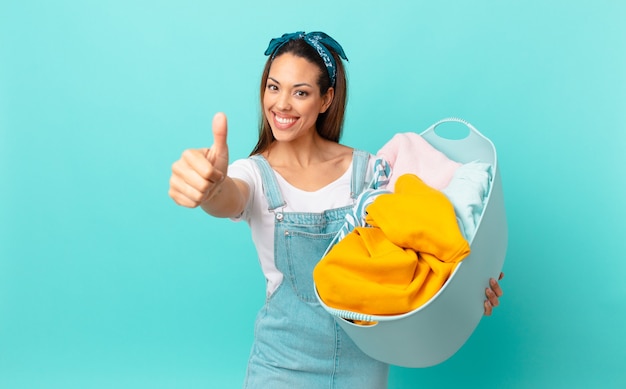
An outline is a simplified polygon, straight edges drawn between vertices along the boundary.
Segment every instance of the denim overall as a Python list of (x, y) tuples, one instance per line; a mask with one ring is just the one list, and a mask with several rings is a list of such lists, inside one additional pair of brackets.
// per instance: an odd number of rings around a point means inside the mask
[[(275, 216), (275, 260), (277, 268), (284, 276), (282, 283), (267, 300), (257, 317), (255, 325), (255, 339), (250, 356), (244, 388), (253, 389), (303, 389), (334, 388), (383, 389), (387, 387), (388, 365), (366, 356), (339, 326), (333, 317), (320, 306), (315, 295), (312, 275), (313, 269), (344, 222), (346, 213), (353, 207), (348, 206), (317, 213), (283, 212), (284, 203), (275, 175), (268, 162), (262, 156), (252, 156), (261, 171), (264, 192), (269, 204), (269, 209)], [(365, 175), (367, 170), (369, 154), (355, 149), (352, 163), (351, 196), (354, 200), (365, 187)]]

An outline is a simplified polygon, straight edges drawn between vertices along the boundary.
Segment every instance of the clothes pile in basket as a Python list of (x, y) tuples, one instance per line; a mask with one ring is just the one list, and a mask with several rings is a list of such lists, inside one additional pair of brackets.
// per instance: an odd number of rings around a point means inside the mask
[(492, 182), (491, 165), (477, 161), (461, 164), (450, 159), (432, 146), (417, 133), (404, 133), (396, 135), (378, 151), (371, 188), (363, 193), (343, 226), (314, 270), (313, 276), (319, 297), (330, 308), (371, 315), (397, 315), (412, 311), (430, 300), (445, 283), (456, 267), (470, 252), (470, 246)]

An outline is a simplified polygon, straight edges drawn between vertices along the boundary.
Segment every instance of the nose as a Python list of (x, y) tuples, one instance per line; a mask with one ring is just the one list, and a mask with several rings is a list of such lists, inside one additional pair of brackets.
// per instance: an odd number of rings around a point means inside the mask
[(290, 100), (290, 94), (284, 91), (281, 91), (277, 97), (277, 100), (275, 105), (278, 110), (284, 111), (288, 111), (291, 107)]

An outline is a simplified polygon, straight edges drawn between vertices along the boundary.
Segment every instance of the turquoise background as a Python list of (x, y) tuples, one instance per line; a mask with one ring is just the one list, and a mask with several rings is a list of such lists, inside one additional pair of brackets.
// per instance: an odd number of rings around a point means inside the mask
[(216, 110), (228, 113), (231, 157), (246, 157), (256, 141), (258, 83), (268, 41), (284, 32), (322, 30), (336, 38), (346, 49), (351, 90), (343, 143), (375, 152), (396, 132), (421, 131), (445, 116), (465, 117), (494, 142), (499, 152), (510, 236), (501, 304), (492, 317), (484, 318), (466, 345), (447, 362), (429, 369), (392, 368), (389, 388), (530, 388), (622, 387), (626, 382), (626, 259), (624, 167), (626, 163), (626, 5), (621, 1), (368, 1), (264, 2), (154, 1), (61, 1), (2, 0), (0, 10), (0, 388), (240, 388), (243, 379), (256, 312), (264, 300), (264, 284), (246, 224), (209, 218), (200, 211), (177, 207), (167, 194), (171, 164), (185, 148), (211, 146), (211, 117)]

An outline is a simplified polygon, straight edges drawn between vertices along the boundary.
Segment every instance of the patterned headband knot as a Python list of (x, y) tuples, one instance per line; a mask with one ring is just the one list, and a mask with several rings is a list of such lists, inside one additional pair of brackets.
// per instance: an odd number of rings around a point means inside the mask
[(302, 39), (308, 44), (315, 49), (322, 59), (327, 69), (331, 82), (334, 87), (336, 79), (336, 61), (329, 48), (333, 50), (344, 60), (348, 60), (340, 44), (331, 37), (322, 32), (315, 32), (305, 33), (301, 30), (300, 32), (283, 34), (280, 38), (275, 38), (271, 40), (264, 54), (269, 56), (273, 59), (281, 47), (292, 40)]

